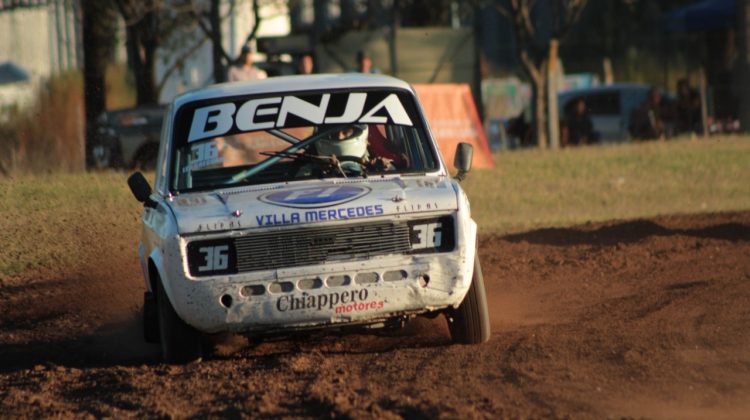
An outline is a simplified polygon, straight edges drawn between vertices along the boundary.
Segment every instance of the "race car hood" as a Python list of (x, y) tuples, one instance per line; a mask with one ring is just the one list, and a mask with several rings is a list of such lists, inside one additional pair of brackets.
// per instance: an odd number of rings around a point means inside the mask
[(205, 233), (241, 229), (288, 225), (298, 225), (355, 219), (361, 221), (369, 218), (394, 216), (421, 213), (448, 212), (457, 209), (457, 196), (451, 179), (446, 177), (411, 177), (405, 178), (337, 179), (321, 181), (308, 181), (291, 184), (250, 186), (219, 191), (183, 194), (172, 199), (170, 203), (175, 216), (180, 234)]

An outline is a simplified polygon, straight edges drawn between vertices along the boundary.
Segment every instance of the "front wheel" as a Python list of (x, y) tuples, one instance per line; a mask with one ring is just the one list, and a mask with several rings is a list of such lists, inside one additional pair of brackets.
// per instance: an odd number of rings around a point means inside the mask
[(480, 263), (477, 255), (474, 264), (474, 272), (471, 285), (464, 299), (458, 308), (449, 310), (446, 314), (452, 340), (456, 343), (469, 344), (478, 344), (488, 341), (490, 337), (490, 323), (486, 295)]
[(158, 282), (158, 291), (157, 304), (158, 308), (160, 341), (161, 345), (163, 358), (165, 362), (173, 364), (182, 364), (201, 360), (202, 356), (202, 352), (201, 337), (200, 333), (181, 319), (174, 309), (161, 283), (162, 282)]
[(160, 343), (159, 318), (155, 292), (144, 292), (143, 319), (143, 332), (145, 341), (149, 343)]

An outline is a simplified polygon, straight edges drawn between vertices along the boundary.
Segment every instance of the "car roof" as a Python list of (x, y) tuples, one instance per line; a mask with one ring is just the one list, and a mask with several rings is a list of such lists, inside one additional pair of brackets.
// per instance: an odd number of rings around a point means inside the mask
[(297, 92), (314, 90), (318, 91), (322, 90), (388, 88), (393, 88), (413, 91), (409, 84), (401, 80), (388, 76), (356, 73), (301, 75), (274, 77), (261, 80), (234, 82), (217, 84), (185, 93), (175, 98), (173, 103), (175, 110), (186, 103), (194, 101), (234, 96)]

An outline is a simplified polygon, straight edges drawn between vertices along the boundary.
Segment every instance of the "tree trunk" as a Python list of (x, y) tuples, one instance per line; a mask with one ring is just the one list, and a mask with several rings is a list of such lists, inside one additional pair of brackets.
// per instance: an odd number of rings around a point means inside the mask
[(534, 101), (534, 133), (537, 140), (537, 144), (539, 148), (544, 149), (548, 147), (546, 108), (546, 97), (544, 81), (533, 81), (532, 94)]
[[(537, 22), (533, 14), (534, 5), (539, 4), (533, 0), (509, 0), (505, 6), (496, 3), (495, 7), (511, 21), (514, 29), (519, 57), (525, 71), (532, 81), (532, 86), (534, 106), (534, 135), (540, 148), (548, 148), (548, 127), (546, 123), (548, 107), (547, 88), (548, 79), (547, 56), (550, 52), (550, 45), (544, 47), (538, 43)], [(552, 13), (555, 17), (554, 39), (562, 40), (570, 27), (578, 21), (587, 2), (586, 0), (569, 0), (562, 2), (548, 2), (555, 8)], [(563, 15), (564, 23), (560, 27), (557, 15)], [(556, 101), (556, 95), (551, 93), (551, 100)], [(553, 142), (553, 147), (557, 147), (557, 142)], [(547, 2), (543, 3), (547, 6)]]
[(538, 147), (542, 149), (546, 149), (548, 145), (547, 126), (547, 99), (545, 87), (546, 87), (546, 72), (547, 60), (543, 60), (537, 65), (524, 53), (521, 57), (524, 70), (531, 80), (532, 88), (533, 114), (533, 123), (534, 131), (533, 135), (537, 142)]
[(558, 41), (554, 38), (550, 40), (549, 55), (546, 71), (546, 85), (548, 136), (548, 142), (551, 148), (556, 150), (560, 148), (559, 127), (559, 118), (557, 106), (558, 78), (559, 73), (558, 66)]
[(222, 61), (224, 53), (222, 43), (222, 23), (220, 11), (221, 0), (211, 0), (210, 9), (210, 24), (212, 47), (213, 74), (215, 83), (221, 83), (227, 80), (225, 67)]
[(85, 141), (86, 166), (90, 167), (95, 163), (92, 151), (94, 146), (97, 142), (97, 134), (96, 124), (98, 116), (106, 110), (106, 100), (105, 79), (106, 67), (109, 60), (111, 48), (114, 43), (115, 32), (111, 23), (112, 11), (107, 3), (100, 0), (85, 0), (81, 2), (82, 10), (82, 37), (84, 61), (83, 75), (84, 79), (84, 99), (86, 128)]
[(156, 12), (150, 11), (137, 22), (126, 27), (127, 38), (126, 42), (131, 69), (135, 78), (137, 105), (145, 105), (158, 103), (155, 73), (155, 53), (158, 46), (158, 39), (156, 35), (157, 26), (157, 21)]

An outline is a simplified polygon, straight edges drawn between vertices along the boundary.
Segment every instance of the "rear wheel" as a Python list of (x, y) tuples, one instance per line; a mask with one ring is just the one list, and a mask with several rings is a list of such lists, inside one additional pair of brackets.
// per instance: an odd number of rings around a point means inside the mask
[(181, 319), (174, 309), (161, 283), (162, 282), (158, 282), (158, 292), (157, 303), (159, 319), (159, 328), (161, 345), (163, 358), (165, 362), (175, 364), (182, 364), (201, 360), (202, 355), (201, 334), (196, 330)]
[(490, 323), (486, 295), (480, 263), (478, 257), (475, 257), (474, 272), (471, 285), (463, 301), (458, 308), (449, 310), (446, 314), (448, 319), (448, 324), (452, 339), (455, 343), (470, 344), (478, 344), (488, 341), (490, 337)]

